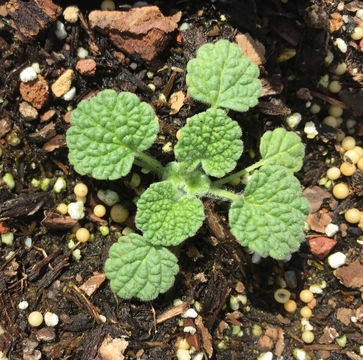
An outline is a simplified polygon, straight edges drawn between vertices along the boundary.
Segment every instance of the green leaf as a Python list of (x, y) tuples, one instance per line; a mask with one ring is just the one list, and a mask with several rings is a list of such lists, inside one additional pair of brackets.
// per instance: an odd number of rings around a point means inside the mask
[(235, 168), (237, 161), (242, 154), (243, 144), (240, 139), (241, 135), (241, 130), (237, 122), (229, 118), (223, 110), (213, 108), (201, 113), (197, 114), (190, 119), (181, 131), (180, 139), (174, 149), (177, 161), (184, 162), (188, 171), (193, 171), (201, 163), (204, 170), (207, 174), (217, 177), (221, 177)]
[(263, 257), (270, 256), (276, 259), (284, 259), (286, 255), (297, 250), (304, 237), (302, 230), (310, 208), (307, 200), (301, 196), (301, 190), (299, 182), (288, 170), (280, 166), (263, 166), (252, 175), (251, 179), (247, 185), (243, 197), (234, 201), (231, 206), (229, 214), (229, 220), (232, 233), (243, 246), (247, 246), (252, 250), (256, 252)]
[(283, 166), (292, 172), (295, 172), (301, 169), (304, 156), (304, 147), (299, 136), (293, 132), (287, 131), (282, 128), (278, 128), (272, 131), (268, 131), (262, 136), (260, 146), (260, 151), (262, 158), (262, 163), (265, 165), (279, 165)]
[(131, 234), (119, 238), (118, 242), (112, 245), (109, 251), (109, 257), (106, 261), (105, 266), (105, 273), (110, 282), (111, 289), (117, 293), (121, 298), (128, 299), (136, 297), (144, 301), (155, 299), (160, 293), (164, 293), (173, 285), (175, 276), (178, 272), (177, 258), (167, 249), (161, 246), (155, 246), (151, 244), (138, 234)]
[(170, 180), (179, 191), (191, 195), (202, 196), (209, 192), (211, 182), (208, 176), (198, 170), (190, 172), (185, 171), (185, 167), (179, 163), (175, 162), (169, 162), (165, 167), (163, 173), (163, 180)]
[(141, 196), (137, 204), (138, 208), (135, 220), (137, 227), (143, 231), (144, 235), (152, 244), (168, 246), (177, 245), (189, 237), (193, 236), (201, 226), (204, 220), (204, 212), (202, 202), (194, 196), (181, 194), (172, 182), (168, 181), (162, 181), (151, 185)]
[(128, 174), (133, 164), (135, 153), (148, 149), (154, 142), (158, 129), (158, 122), (150, 105), (140, 101), (136, 95), (126, 92), (117, 93), (112, 90), (105, 90), (89, 100), (83, 100), (72, 113), (71, 118), (72, 125), (67, 132), (66, 138), (69, 150), (69, 159), (79, 174), (86, 174), (98, 179), (116, 179)]
[(253, 62), (243, 55), (240, 49), (237, 45), (226, 40), (221, 40), (213, 44), (205, 44), (198, 50), (196, 58), (189, 61), (187, 67), (186, 81), (190, 95), (194, 98), (202, 102), (210, 104), (213, 107), (223, 107), (238, 111), (243, 112), (256, 105), (262, 88), (259, 79), (259, 69)]

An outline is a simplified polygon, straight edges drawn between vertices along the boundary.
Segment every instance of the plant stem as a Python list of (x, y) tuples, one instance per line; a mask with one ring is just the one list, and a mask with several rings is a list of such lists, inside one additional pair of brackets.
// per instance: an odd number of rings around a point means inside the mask
[(244, 169), (236, 173), (232, 174), (228, 176), (213, 182), (212, 184), (215, 186), (219, 186), (227, 183), (238, 177), (241, 177), (250, 172), (263, 165), (263, 160), (261, 160)]
[(209, 193), (217, 196), (220, 197), (233, 201), (241, 197), (242, 196), (233, 193), (226, 190), (211, 186), (209, 190)]
[(141, 152), (136, 152), (135, 155), (137, 158), (134, 159), (134, 163), (138, 166), (146, 168), (155, 172), (161, 177), (163, 172), (164, 167), (163, 166), (160, 162), (151, 156), (147, 154), (140, 151)]

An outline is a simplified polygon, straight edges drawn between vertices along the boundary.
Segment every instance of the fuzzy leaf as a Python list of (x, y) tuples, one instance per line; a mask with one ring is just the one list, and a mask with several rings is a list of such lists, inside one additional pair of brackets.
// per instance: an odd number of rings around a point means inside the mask
[(209, 43), (204, 45), (198, 50), (196, 58), (189, 61), (187, 67), (187, 72), (186, 81), (190, 95), (194, 98), (202, 102), (210, 104), (213, 107), (222, 107), (244, 112), (257, 104), (259, 96), (261, 92), (261, 84), (259, 80), (259, 69), (255, 64), (242, 54), (241, 50), (237, 45), (226, 40), (221, 40), (213, 44)]
[(138, 209), (135, 220), (137, 227), (143, 231), (144, 235), (152, 244), (168, 246), (179, 244), (187, 238), (193, 236), (202, 225), (204, 218), (203, 203), (193, 195), (184, 195), (178, 192), (177, 188), (169, 181), (162, 181), (151, 185), (141, 196), (137, 204)]
[(178, 272), (177, 258), (167, 249), (161, 246), (155, 246), (148, 242), (141, 236), (137, 234), (132, 234), (118, 238), (118, 242), (112, 245), (109, 251), (109, 257), (106, 261), (105, 266), (105, 272), (108, 279), (110, 279), (110, 286), (121, 298), (128, 299), (136, 297), (144, 301), (155, 299), (160, 293), (164, 293), (173, 285), (175, 276)]
[(279, 166), (263, 166), (260, 170), (255, 171), (246, 187), (243, 197), (234, 201), (230, 209), (229, 218), (232, 233), (243, 246), (247, 246), (252, 250), (256, 252), (263, 257), (270, 256), (276, 259), (284, 259), (286, 255), (297, 250), (304, 237), (302, 230), (309, 211), (309, 204), (307, 200), (301, 196), (301, 191), (299, 182), (286, 168)]
[(89, 100), (83, 100), (72, 113), (71, 118), (72, 125), (67, 132), (67, 142), (69, 150), (69, 159), (79, 174), (86, 174), (98, 179), (116, 179), (128, 174), (133, 164), (135, 152), (146, 150), (154, 143), (158, 129), (158, 122), (150, 105), (139, 101), (138, 97), (132, 93), (124, 92), (118, 94), (112, 90), (105, 90)]
[(241, 135), (241, 130), (237, 122), (230, 119), (223, 110), (211, 108), (204, 112), (196, 115), (189, 119), (187, 123), (181, 131), (180, 139), (175, 147), (175, 153), (176, 159), (180, 162), (184, 162), (188, 171), (193, 171), (201, 163), (204, 170), (207, 174), (217, 177), (221, 177), (235, 168), (237, 161), (242, 154), (243, 144), (240, 139)]
[(274, 130), (265, 132), (261, 139), (260, 148), (262, 159), (264, 165), (279, 165), (283, 166), (292, 172), (295, 172), (301, 169), (304, 156), (304, 147), (299, 136), (293, 132), (280, 128)]

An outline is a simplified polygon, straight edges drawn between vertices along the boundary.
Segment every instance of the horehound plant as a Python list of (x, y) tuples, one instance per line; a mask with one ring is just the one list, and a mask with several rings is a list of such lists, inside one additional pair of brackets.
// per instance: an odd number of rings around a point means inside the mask
[[(227, 115), (225, 108), (243, 112), (256, 105), (261, 91), (258, 67), (242, 54), (237, 45), (221, 39), (214, 44), (203, 45), (197, 52), (197, 56), (188, 63), (186, 81), (190, 94), (193, 98), (210, 105), (209, 109), (188, 119), (180, 134), (180, 138), (174, 150), (176, 160), (165, 166), (145, 152), (154, 143), (159, 129), (158, 121), (152, 108), (132, 93), (104, 90), (90, 100), (81, 101), (70, 117), (72, 125), (67, 132), (67, 142), (69, 149), (69, 159), (77, 172), (99, 179), (117, 179), (127, 175), (134, 164), (157, 173), (160, 181), (150, 185), (138, 200), (135, 222), (142, 235), (137, 233), (120, 237), (117, 243), (112, 245), (105, 266), (105, 271), (113, 290), (122, 298), (137, 297), (142, 300), (151, 300), (170, 288), (178, 271), (177, 257), (166, 247), (177, 245), (196, 234), (205, 219), (202, 198), (210, 197), (222, 199), (230, 202), (229, 221), (231, 231), (241, 245), (246, 246), (263, 257), (270, 256), (276, 259), (284, 259), (288, 254), (297, 250), (304, 238), (302, 230), (309, 211), (308, 201), (301, 196), (300, 183), (293, 174), (301, 168), (305, 148), (297, 135), (280, 128), (265, 133), (261, 138), (260, 147), (261, 160), (243, 170), (227, 175), (234, 170), (243, 150), (240, 125)], [(225, 190), (224, 185), (235, 178), (253, 172), (252, 176), (242, 195)]]

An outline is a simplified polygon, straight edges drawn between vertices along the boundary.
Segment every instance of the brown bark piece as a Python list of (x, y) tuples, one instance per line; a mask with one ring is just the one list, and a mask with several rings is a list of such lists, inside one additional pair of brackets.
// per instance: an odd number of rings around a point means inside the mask
[(92, 296), (93, 293), (99, 288), (106, 278), (106, 275), (103, 273), (97, 273), (91, 277), (79, 287), (81, 290), (85, 292), (88, 296)]
[(279, 94), (283, 91), (284, 86), (279, 75), (273, 75), (272, 77), (268, 78), (261, 78), (262, 89), (260, 97), (268, 96), (273, 95)]
[(177, 114), (181, 108), (184, 104), (185, 96), (183, 92), (184, 91), (179, 91), (174, 94), (171, 97), (169, 101), (171, 110), (170, 110), (169, 114), (172, 115)]
[(1, 119), (0, 122), (0, 138), (1, 138), (7, 134), (11, 129), (12, 124), (10, 119)]
[(95, 74), (96, 72), (96, 64), (95, 60), (91, 59), (79, 59), (76, 65), (76, 70), (81, 74), (87, 76), (91, 76)]
[(342, 17), (340, 13), (336, 12), (330, 15), (331, 17), (329, 20), (329, 29), (330, 33), (332, 33), (338, 30), (342, 27), (343, 23)]
[(89, 20), (91, 28), (108, 35), (116, 47), (129, 54), (136, 54), (146, 61), (151, 61), (161, 53), (165, 48), (169, 40), (169, 34), (176, 29), (181, 16), (180, 11), (171, 16), (166, 17), (162, 14), (157, 6), (145, 6), (143, 7), (133, 8), (128, 11), (110, 11), (106, 12), (97, 10), (93, 11), (89, 14)]
[(74, 78), (74, 71), (71, 69), (67, 69), (61, 74), (57, 80), (53, 83), (51, 87), (52, 91), (56, 97), (60, 97), (64, 95), (70, 90), (72, 81)]
[(325, 198), (329, 198), (331, 195), (329, 192), (323, 189), (318, 186), (315, 186), (311, 188), (307, 188), (302, 192), (302, 196), (306, 198), (309, 202), (311, 208), (310, 213), (314, 213), (319, 210)]
[(336, 314), (337, 319), (345, 325), (347, 326), (350, 324), (351, 318), (352, 317), (354, 313), (352, 309), (348, 308), (339, 308), (337, 311), (337, 316)]
[(45, 150), (47, 152), (51, 152), (61, 147), (65, 147), (66, 145), (65, 136), (59, 134), (55, 136), (46, 143), (43, 146), (43, 150)]
[(237, 44), (241, 50), (244, 56), (248, 58), (258, 66), (264, 64), (266, 60), (265, 59), (265, 48), (263, 44), (256, 40), (251, 37), (250, 34), (246, 33), (247, 34), (239, 34), (235, 37)]
[(323, 331), (323, 335), (319, 338), (318, 342), (321, 344), (331, 344), (339, 335), (336, 329), (331, 327), (326, 326)]
[(29, 42), (35, 39), (40, 32), (50, 27), (55, 21), (62, 10), (62, 8), (54, 3), (50, 0), (35, 0), (23, 1), (13, 0), (8, 3), (6, 8), (7, 14), (12, 18), (10, 26), (16, 30), (15, 37), (16, 37), (23, 42)]
[(73, 219), (69, 216), (65, 216), (54, 211), (45, 211), (44, 214), (44, 218), (41, 222), (41, 224), (50, 230), (65, 230), (73, 228), (78, 222), (77, 220)]
[(213, 354), (212, 336), (210, 334), (208, 330), (204, 325), (203, 322), (202, 317), (198, 315), (196, 319), (195, 318), (195, 323), (202, 337), (202, 345), (208, 356), (208, 358), (211, 358)]
[(25, 83), (21, 82), (19, 89), (21, 95), (23, 99), (29, 103), (37, 109), (41, 109), (47, 100), (49, 95), (49, 87), (47, 81), (39, 74), (36, 79), (32, 81)]
[(349, 288), (355, 288), (359, 289), (363, 288), (363, 265), (357, 260), (347, 266), (345, 266), (341, 267), (336, 270), (336, 275), (340, 281), (343, 285)]
[(321, 233), (325, 233), (325, 227), (329, 224), (331, 223), (331, 218), (329, 214), (321, 211), (320, 211), (313, 214), (309, 214), (307, 221), (308, 224), (312, 230)]
[(157, 321), (156, 319), (157, 324), (161, 323), (169, 319), (179, 315), (187, 311), (189, 305), (187, 302), (183, 302), (183, 303), (174, 307), (169, 310), (166, 311), (159, 316), (158, 315)]
[(123, 354), (126, 349), (128, 345), (128, 341), (122, 338), (116, 338), (114, 339), (108, 334), (104, 339), (98, 351), (99, 354), (102, 360), (121, 360), (125, 359)]
[(33, 141), (39, 143), (43, 143), (45, 142), (56, 135), (56, 131), (54, 122), (50, 122), (50, 123), (46, 125), (41, 129), (40, 130), (29, 135), (29, 138)]

